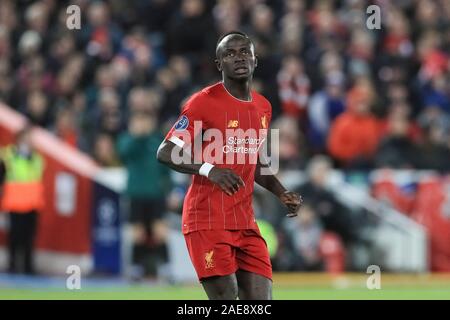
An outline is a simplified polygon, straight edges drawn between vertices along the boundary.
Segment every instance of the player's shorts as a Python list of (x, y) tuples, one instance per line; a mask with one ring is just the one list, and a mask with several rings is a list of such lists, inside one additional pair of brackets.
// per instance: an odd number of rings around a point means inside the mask
[(185, 239), (190, 257), (200, 281), (206, 278), (214, 276), (223, 276), (233, 274), (239, 269), (261, 275), (272, 280), (272, 267), (268, 250), (267, 245), (265, 241), (258, 230), (247, 229), (245, 230), (206, 230), (194, 231), (185, 235)]
[(161, 199), (148, 199), (130, 198), (129, 201), (129, 219), (128, 219), (130, 223), (140, 223), (148, 226), (156, 220), (160, 219), (164, 216), (165, 210), (165, 201)]

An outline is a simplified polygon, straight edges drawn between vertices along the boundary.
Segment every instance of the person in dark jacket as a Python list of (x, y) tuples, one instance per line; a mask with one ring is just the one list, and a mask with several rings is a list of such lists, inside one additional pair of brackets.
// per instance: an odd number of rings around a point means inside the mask
[(433, 121), (424, 128), (424, 141), (419, 145), (417, 154), (418, 162), (418, 169), (431, 170), (435, 170), (441, 172), (446, 172), (450, 171), (450, 150), (446, 144), (446, 128), (436, 121)]
[(312, 158), (309, 163), (307, 170), (309, 180), (294, 191), (299, 193), (312, 204), (313, 208), (316, 213), (319, 220), (325, 230), (332, 231), (338, 234), (346, 245), (351, 242), (357, 240), (357, 235), (352, 216), (349, 212), (350, 210), (338, 201), (332, 192), (327, 189), (328, 178), (332, 167), (331, 160), (325, 156), (318, 155)]
[(409, 133), (410, 123), (406, 117), (398, 116), (391, 116), (388, 120), (388, 134), (383, 138), (378, 147), (375, 158), (375, 163), (377, 167), (386, 167), (400, 169), (413, 168), (417, 166), (416, 156), (417, 152), (417, 148), (412, 139), (408, 134)]

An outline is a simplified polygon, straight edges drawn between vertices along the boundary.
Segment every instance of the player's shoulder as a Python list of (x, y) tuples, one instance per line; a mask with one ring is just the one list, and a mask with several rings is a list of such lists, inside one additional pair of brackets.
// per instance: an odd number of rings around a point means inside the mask
[(215, 97), (218, 94), (219, 90), (219, 83), (212, 85), (203, 88), (195, 92), (190, 96), (186, 102), (186, 104), (198, 104), (206, 101), (210, 99)]
[(252, 91), (252, 98), (257, 106), (263, 110), (263, 111), (267, 111), (271, 112), (272, 111), (272, 107), (270, 101), (265, 97), (261, 94), (253, 90)]
[(217, 83), (210, 85), (201, 90), (200, 92), (204, 97), (205, 98), (215, 98), (220, 97), (220, 96), (223, 92), (223, 87), (221, 82), (217, 82)]

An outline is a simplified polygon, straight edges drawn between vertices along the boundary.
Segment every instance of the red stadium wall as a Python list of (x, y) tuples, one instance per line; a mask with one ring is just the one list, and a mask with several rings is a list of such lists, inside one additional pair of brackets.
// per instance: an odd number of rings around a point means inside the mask
[[(75, 253), (90, 253), (91, 249), (90, 242), (90, 233), (91, 191), (92, 183), (88, 178), (84, 177), (51, 157), (45, 155), (46, 167), (44, 178), (46, 203), (45, 208), (40, 217), (37, 239), (37, 247), (41, 249)], [(76, 185), (72, 195), (67, 195), (73, 197), (74, 206), (72, 212), (63, 213), (59, 211), (56, 205), (57, 200), (56, 179), (61, 172), (73, 177)]]

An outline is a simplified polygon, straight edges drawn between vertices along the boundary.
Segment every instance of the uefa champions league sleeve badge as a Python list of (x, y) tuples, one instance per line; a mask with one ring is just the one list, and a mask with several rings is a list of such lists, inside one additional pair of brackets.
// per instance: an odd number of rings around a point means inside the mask
[(189, 125), (189, 120), (188, 120), (187, 116), (183, 115), (178, 121), (175, 125), (174, 127), (176, 131), (182, 131), (186, 130)]

